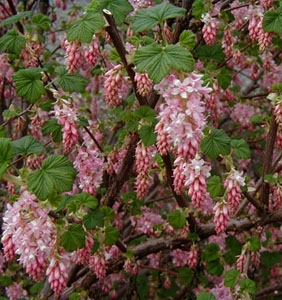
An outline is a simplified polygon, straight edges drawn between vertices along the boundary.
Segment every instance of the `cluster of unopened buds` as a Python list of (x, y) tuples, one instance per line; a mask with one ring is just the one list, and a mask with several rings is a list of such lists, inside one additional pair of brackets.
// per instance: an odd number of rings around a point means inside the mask
[(136, 81), (137, 85), (137, 90), (140, 95), (144, 97), (148, 96), (152, 88), (153, 84), (153, 83), (149, 78), (147, 73), (139, 73), (137, 72), (136, 71), (134, 80)]
[(82, 57), (82, 53), (80, 47), (81, 47), (80, 42), (75, 40), (71, 42), (70, 42), (66, 40), (65, 42), (66, 56), (65, 56), (67, 63), (67, 69), (70, 74), (76, 73), (74, 72), (77, 71), (81, 65), (82, 61), (81, 59)]
[(216, 19), (212, 18), (208, 13), (205, 15), (203, 15), (201, 20), (205, 23), (202, 30), (203, 34), (203, 37), (207, 45), (212, 45), (215, 41), (216, 37), (217, 29)]
[(217, 234), (219, 235), (225, 232), (227, 228), (227, 224), (229, 220), (229, 216), (227, 203), (224, 201), (218, 201), (214, 207), (213, 209), (214, 213), (214, 217), (213, 220), (215, 224), (215, 229)]

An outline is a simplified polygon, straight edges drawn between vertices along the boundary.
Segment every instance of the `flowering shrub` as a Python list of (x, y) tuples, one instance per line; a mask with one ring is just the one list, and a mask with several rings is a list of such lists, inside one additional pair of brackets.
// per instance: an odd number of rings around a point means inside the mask
[[(282, 1), (230, 1), (92, 0), (83, 8), (68, 0), (38, 1), (5, 0), (0, 2), (0, 166), (1, 202), (0, 299), (195, 299), (199, 300), (246, 299), (281, 299), (282, 179), (282, 95), (281, 39), (282, 31)], [(66, 10), (65, 19), (61, 19), (61, 10)]]

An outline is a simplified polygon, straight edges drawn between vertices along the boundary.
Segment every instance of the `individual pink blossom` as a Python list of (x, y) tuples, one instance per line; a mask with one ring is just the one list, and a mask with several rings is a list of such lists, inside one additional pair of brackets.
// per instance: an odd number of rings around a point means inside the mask
[(135, 12), (136, 11), (137, 11), (143, 8), (146, 8), (152, 5), (153, 3), (153, 1), (151, 0), (129, 0), (130, 3), (133, 7)]
[(42, 163), (45, 158), (45, 155), (38, 156), (35, 154), (31, 154), (33, 155), (28, 156), (26, 164), (29, 168), (35, 170), (35, 169), (39, 169), (40, 168)]
[(136, 168), (137, 176), (135, 184), (138, 199), (143, 199), (146, 194), (148, 191), (150, 183), (149, 171), (151, 164), (151, 157), (149, 147), (145, 147), (143, 143), (139, 143), (136, 148), (135, 154), (136, 158)]
[(139, 73), (137, 72), (136, 71), (134, 80), (136, 81), (137, 85), (137, 90), (140, 95), (144, 97), (147, 97), (152, 89), (153, 83), (148, 76), (149, 75), (145, 72), (146, 73)]
[(83, 53), (87, 63), (88, 63), (92, 66), (95, 66), (98, 60), (100, 52), (100, 42), (98, 38), (94, 36), (94, 37), (91, 42), (88, 48), (88, 49), (85, 50), (84, 53)]
[(241, 197), (241, 190), (240, 186), (244, 186), (245, 184), (243, 174), (243, 172), (239, 172), (236, 170), (232, 170), (225, 180), (224, 185), (226, 189), (228, 204), (230, 211), (231, 215), (235, 213), (240, 203)]
[(274, 110), (275, 118), (276, 116), (276, 121), (278, 124), (282, 124), (282, 102), (280, 103), (279, 103), (275, 106)]
[(167, 290), (168, 289), (171, 287), (171, 281), (169, 277), (167, 275), (164, 282), (164, 286)]
[(106, 262), (105, 258), (101, 255), (97, 253), (94, 254), (94, 255), (90, 257), (89, 262), (89, 269), (94, 272), (99, 280), (103, 280), (106, 276)]
[(205, 164), (204, 160), (199, 158), (200, 157), (196, 157), (196, 158), (192, 160), (190, 164), (187, 164), (184, 170), (184, 173), (186, 177), (185, 187), (186, 185), (188, 188), (188, 194), (191, 198), (193, 206), (196, 208), (201, 209), (206, 196), (206, 191), (207, 187), (206, 182), (206, 178), (210, 176), (210, 171), (211, 167)]
[(207, 45), (211, 45), (215, 42), (217, 30), (216, 20), (213, 18), (208, 14), (207, 13), (204, 17), (203, 15), (202, 21), (205, 23), (202, 30), (203, 34), (203, 37)]
[(177, 165), (173, 171), (174, 183), (174, 189), (177, 194), (182, 194), (184, 190), (186, 177), (185, 178), (184, 167), (185, 165), (184, 160), (179, 157), (175, 160), (174, 164)]
[(76, 72), (78, 70), (82, 63), (82, 55), (80, 42), (76, 40), (69, 42), (66, 39), (65, 41), (65, 45), (66, 53), (65, 58), (67, 62), (67, 69), (70, 74), (72, 74)]
[(171, 252), (171, 254), (173, 259), (172, 260), (173, 264), (177, 265), (175, 266), (178, 267), (185, 267), (183, 266), (187, 265), (189, 256), (189, 252), (184, 250), (178, 249), (176, 249)]
[(193, 269), (194, 268), (197, 266), (198, 260), (198, 252), (196, 247), (191, 247), (188, 257), (188, 263), (189, 267)]
[(226, 204), (223, 202), (219, 202), (221, 201), (217, 202), (213, 209), (214, 213), (214, 218), (213, 220), (215, 224), (215, 228), (217, 235), (221, 234), (225, 232), (227, 227), (227, 223), (229, 220), (228, 208)]
[(239, 272), (242, 273), (244, 272), (244, 268), (246, 263), (246, 257), (244, 253), (240, 255), (236, 262), (236, 266)]
[(24, 298), (27, 297), (27, 291), (22, 288), (21, 284), (14, 282), (13, 284), (5, 288), (6, 289), (6, 293), (9, 298), (9, 300), (16, 300), (20, 298)]
[(282, 206), (282, 187), (279, 185), (278, 185), (273, 188), (272, 198), (269, 199), (269, 207), (270, 211), (272, 211), (279, 210)]

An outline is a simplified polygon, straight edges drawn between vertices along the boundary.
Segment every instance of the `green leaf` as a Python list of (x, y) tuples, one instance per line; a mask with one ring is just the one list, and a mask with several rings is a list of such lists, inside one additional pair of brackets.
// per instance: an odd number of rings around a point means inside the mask
[(242, 245), (234, 236), (230, 235), (225, 240), (226, 248), (229, 250), (224, 254), (224, 258), (226, 262), (230, 265), (234, 264), (236, 262), (237, 258), (237, 256), (241, 254), (242, 249)]
[(224, 61), (225, 57), (225, 55), (222, 50), (221, 46), (215, 44), (210, 46), (206, 45), (197, 47), (196, 52), (196, 57), (197, 57), (202, 60), (213, 60), (219, 63)]
[(6, 137), (6, 130), (4, 126), (0, 126), (0, 137)]
[(32, 14), (32, 11), (27, 11), (19, 13), (18, 14), (13, 16), (6, 19), (2, 22), (0, 24), (0, 28), (4, 26), (12, 25), (13, 24), (18, 22)]
[(205, 8), (204, 1), (202, 0), (196, 0), (198, 1), (193, 1), (192, 10), (192, 15), (196, 18), (194, 19), (200, 20), (202, 16), (205, 12), (206, 11)]
[(240, 273), (238, 270), (234, 269), (227, 271), (224, 275), (224, 285), (227, 287), (233, 288), (235, 287), (237, 282), (237, 278), (239, 277)]
[(141, 32), (145, 30), (149, 30), (153, 28), (158, 24), (161, 24), (164, 20), (177, 17), (183, 17), (185, 14), (186, 10), (182, 8), (177, 7), (171, 4), (166, 2), (159, 5), (148, 7), (150, 8), (145, 8), (138, 10), (136, 16), (132, 25), (132, 28), (134, 32)]
[(41, 104), (39, 106), (41, 109), (48, 112), (51, 111), (52, 107), (53, 108), (54, 101), (52, 100), (48, 100), (46, 101), (45, 101)]
[(42, 29), (46, 31), (49, 30), (50, 24), (51, 24), (51, 20), (45, 15), (41, 14), (37, 14), (33, 16), (32, 19), (33, 24), (34, 24), (40, 29)]
[(82, 204), (91, 209), (95, 209), (98, 205), (98, 199), (91, 195), (85, 192), (81, 192), (83, 193), (76, 194), (74, 197), (74, 199), (79, 201)]
[(224, 268), (222, 264), (221, 265), (220, 259), (218, 259), (208, 262), (207, 267), (206, 269), (209, 274), (214, 275), (221, 276), (222, 272), (223, 274)]
[(94, 242), (94, 244), (91, 250), (91, 255), (92, 255), (98, 250), (100, 246), (100, 242), (99, 241), (95, 239)]
[(244, 290), (246, 290), (248, 293), (255, 294), (256, 290), (256, 285), (254, 281), (248, 278), (246, 279), (244, 279), (240, 280), (240, 284), (239, 284), (241, 289)]
[(196, 300), (216, 300), (215, 296), (212, 294), (208, 292), (202, 292), (198, 294)]
[(257, 252), (260, 248), (261, 247), (260, 240), (258, 237), (254, 236), (252, 237), (250, 237), (248, 241), (250, 242), (250, 246), (249, 247), (250, 251)]
[(139, 296), (141, 300), (146, 300), (148, 299), (149, 289), (149, 284), (147, 276), (144, 274), (142, 274), (137, 276), (136, 281), (137, 291)]
[(91, 42), (94, 34), (94, 32), (99, 30), (104, 26), (105, 22), (103, 17), (101, 14), (97, 13), (88, 12), (79, 20), (72, 25), (69, 29), (67, 34), (67, 38), (69, 42), (76, 40), (81, 41), (79, 42), (89, 43)]
[(149, 76), (155, 83), (159, 83), (167, 74), (169, 74), (172, 68), (178, 71), (193, 71), (194, 61), (192, 54), (186, 49), (178, 45), (169, 45), (166, 47), (162, 47), (155, 42), (147, 46), (141, 48), (136, 51), (134, 56), (134, 60), (136, 67), (136, 72), (147, 72)]
[(223, 191), (224, 191), (224, 187), (221, 182), (221, 178), (218, 176), (213, 176), (209, 178), (207, 182), (207, 190), (212, 198), (214, 198), (220, 195), (222, 195)]
[(94, 211), (92, 211), (88, 214), (83, 217), (83, 223), (87, 229), (93, 229), (97, 226), (99, 227), (103, 227), (104, 225), (104, 216), (102, 212), (98, 209)]
[(57, 119), (52, 118), (49, 120), (44, 122), (42, 130), (43, 134), (52, 134), (52, 138), (54, 142), (58, 142), (62, 141), (62, 132), (63, 126), (59, 124)]
[(42, 289), (43, 289), (44, 285), (43, 283), (35, 283), (35, 285), (34, 283), (30, 289), (30, 292), (34, 294), (39, 294)]
[(76, 172), (71, 163), (65, 156), (61, 155), (51, 155), (43, 161), (41, 169), (35, 171), (28, 176), (28, 189), (34, 192), (40, 200), (45, 200), (53, 189), (59, 193), (73, 190), (72, 189), (73, 181), (76, 175)]
[(181, 46), (185, 47), (190, 50), (193, 50), (195, 46), (195, 36), (196, 36), (192, 31), (188, 30), (184, 30), (181, 34), (179, 38), (179, 42)]
[(234, 139), (231, 142), (231, 146), (234, 147), (234, 153), (237, 158), (242, 159), (246, 159), (251, 157), (251, 154), (249, 146), (247, 142), (243, 139), (238, 139), (240, 140)]
[(265, 31), (270, 32), (275, 32), (279, 34), (281, 34), (282, 32), (282, 7), (281, 7), (276, 11), (267, 11), (264, 15), (262, 26)]
[(181, 284), (185, 286), (188, 286), (191, 282), (193, 278), (194, 274), (194, 273), (191, 268), (185, 267), (183, 267), (178, 270), (178, 274), (180, 281)]
[(73, 293), (69, 296), (69, 300), (79, 300), (80, 298), (79, 293)]
[(157, 135), (155, 131), (155, 127), (153, 126), (151, 126), (145, 125), (141, 127), (139, 131), (138, 129), (138, 133), (142, 141), (145, 146), (150, 146), (156, 143), (156, 141)]
[(83, 93), (85, 90), (86, 85), (89, 83), (89, 80), (78, 73), (73, 74), (69, 74), (67, 70), (62, 66), (56, 68), (56, 72), (59, 76), (58, 79), (58, 83), (65, 92), (70, 92), (70, 93), (74, 92), (78, 92)]
[(11, 142), (11, 144), (14, 150), (15, 155), (26, 155), (32, 153), (41, 153), (45, 151), (45, 147), (37, 140), (31, 136), (25, 136), (15, 141)]
[(12, 277), (3, 275), (0, 275), (0, 280), (1, 286), (5, 286), (3, 287), (10, 286), (13, 282)]
[(35, 103), (41, 96), (45, 94), (45, 89), (43, 84), (41, 80), (40, 79), (41, 75), (40, 74), (41, 69), (29, 68), (27, 69), (22, 69), (12, 75), (12, 78), (16, 85), (16, 89), (18, 96), (20, 96), (24, 97), (31, 103)]
[(230, 84), (232, 77), (229, 71), (224, 67), (220, 69), (220, 73), (218, 73), (217, 77), (218, 85), (224, 89), (225, 90), (227, 89)]
[(12, 118), (16, 116), (18, 115), (16, 114), (19, 114), (21, 110), (19, 109), (21, 108), (16, 108), (18, 109), (8, 109), (3, 111), (3, 116), (6, 118)]
[(205, 247), (205, 250), (203, 254), (203, 258), (204, 258), (206, 262), (209, 262), (217, 260), (220, 256), (221, 255), (219, 246), (218, 245), (214, 243), (211, 243)]
[(0, 48), (1, 48), (3, 52), (8, 51), (9, 53), (19, 55), (21, 52), (22, 47), (26, 44), (25, 39), (21, 36), (19, 36), (17, 32), (14, 30), (10, 30), (6, 32), (6, 33), (0, 40)]
[(0, 140), (0, 179), (2, 176), (6, 171), (8, 165), (12, 160), (14, 156), (14, 152), (12, 147), (10, 143), (10, 139), (1, 137)]
[(85, 241), (86, 233), (83, 228), (80, 224), (72, 224), (71, 226), (70, 224), (68, 231), (64, 232), (61, 239), (61, 243), (65, 250), (69, 252), (72, 252), (80, 248), (83, 248), (85, 245)]
[(86, 7), (86, 11), (98, 12), (102, 12), (103, 8), (108, 10), (113, 14), (115, 21), (117, 25), (121, 25), (124, 21), (126, 17), (129, 12), (133, 11), (133, 8), (127, 0), (94, 0)]
[(111, 246), (115, 244), (119, 238), (120, 234), (119, 230), (116, 228), (112, 226), (107, 226), (105, 230), (105, 241), (106, 245), (107, 245)]
[(230, 144), (231, 140), (221, 128), (220, 130), (213, 128), (211, 128), (210, 133), (210, 135), (205, 137), (202, 139), (200, 147), (202, 151), (212, 159), (216, 159), (217, 158), (219, 154), (226, 155), (230, 154)]
[(134, 113), (134, 116), (138, 118), (139, 120), (143, 119), (149, 122), (154, 122), (156, 119), (156, 115), (155, 110), (150, 107), (145, 105), (141, 105)]
[(182, 214), (180, 210), (175, 210), (169, 214), (169, 224), (176, 230), (182, 227), (186, 224), (186, 219), (184, 215)]
[(265, 251), (261, 253), (261, 263), (270, 268), (274, 266), (275, 264), (280, 263), (281, 263), (281, 253), (279, 252), (271, 252)]
[(114, 210), (111, 208), (106, 206), (102, 206), (100, 209), (102, 212), (104, 216), (104, 219), (109, 221), (114, 220), (115, 214)]

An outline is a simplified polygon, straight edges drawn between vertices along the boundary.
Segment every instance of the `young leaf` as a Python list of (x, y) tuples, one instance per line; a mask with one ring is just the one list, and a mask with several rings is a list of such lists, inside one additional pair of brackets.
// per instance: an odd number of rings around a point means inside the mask
[(150, 146), (156, 143), (156, 139), (157, 135), (155, 132), (155, 127), (153, 126), (143, 125), (138, 132), (139, 135), (142, 140), (143, 144), (146, 146)]
[(34, 192), (40, 200), (45, 200), (53, 189), (59, 193), (73, 190), (72, 189), (73, 181), (76, 175), (76, 172), (71, 163), (66, 157), (62, 155), (57, 155), (55, 154), (48, 157), (43, 161), (41, 169), (35, 171), (28, 176), (28, 189)]
[(145, 8), (138, 10), (136, 16), (132, 25), (132, 28), (134, 32), (141, 32), (145, 30), (149, 30), (153, 28), (158, 24), (160, 24), (165, 20), (171, 18), (179, 17), (183, 17), (185, 14), (186, 10), (182, 8), (177, 7), (171, 4), (166, 2), (158, 5), (149, 7), (150, 8)]
[(221, 180), (219, 176), (213, 176), (209, 178), (207, 182), (207, 190), (212, 198), (214, 198), (222, 194), (222, 193), (224, 189), (223, 184), (222, 186)]
[(91, 195), (85, 192), (81, 192), (83, 193), (76, 194), (74, 197), (74, 199), (78, 200), (81, 204), (86, 206), (87, 207), (91, 209), (95, 209), (98, 205), (98, 199)]
[(221, 128), (220, 130), (213, 128), (211, 128), (210, 133), (210, 135), (205, 137), (202, 139), (200, 147), (202, 151), (212, 159), (216, 159), (217, 158), (219, 154), (226, 155), (230, 154), (230, 144), (231, 140)]
[(0, 40), (0, 48), (1, 48), (3, 52), (8, 51), (9, 53), (19, 55), (21, 52), (22, 47), (26, 44), (25, 39), (21, 36), (19, 36), (17, 32), (14, 30), (8, 30), (5, 35), (4, 34)]
[(193, 278), (194, 274), (194, 273), (190, 268), (186, 267), (183, 267), (178, 270), (178, 274), (180, 281), (181, 284), (185, 286), (188, 286), (191, 282)]
[(216, 300), (215, 296), (212, 294), (208, 292), (202, 292), (198, 294), (196, 300)]
[(41, 70), (33, 68), (30, 68), (26, 69), (22, 69), (12, 75), (12, 78), (16, 85), (16, 90), (19, 96), (25, 97), (30, 103), (35, 103), (41, 96), (45, 94), (45, 89), (41, 80), (40, 79), (40, 72)]
[(202, 60), (213, 60), (219, 63), (225, 60), (225, 55), (222, 50), (221, 46), (215, 44), (210, 46), (206, 45), (201, 46), (197, 47), (196, 52), (196, 57), (197, 57)]
[(138, 275), (136, 279), (137, 291), (139, 296), (141, 300), (146, 300), (148, 299), (149, 289), (149, 284), (147, 276), (144, 274), (140, 274), (142, 275)]
[(249, 247), (250, 251), (257, 252), (260, 248), (261, 247), (260, 240), (258, 237), (254, 236), (252, 237), (250, 237), (249, 242), (250, 242), (250, 246)]
[(211, 275), (214, 275), (221, 276), (224, 270), (224, 268), (220, 261), (220, 259), (216, 259), (216, 260), (211, 261), (207, 263), (207, 269), (206, 267), (207, 272)]
[(137, 72), (147, 72), (149, 76), (155, 83), (159, 83), (170, 71), (172, 68), (178, 71), (187, 71), (191, 72), (193, 70), (194, 62), (193, 58), (191, 53), (184, 48), (178, 45), (169, 45), (166, 47), (162, 47), (158, 44), (154, 42), (154, 43), (137, 50), (134, 56), (134, 60), (136, 67)]
[(231, 146), (234, 147), (234, 153), (237, 158), (241, 159), (245, 158), (244, 159), (250, 158), (251, 154), (249, 146), (247, 142), (243, 139), (235, 140), (235, 139), (231, 141)]
[(138, 118), (139, 120), (143, 119), (149, 122), (154, 122), (156, 119), (156, 114), (154, 110), (148, 106), (144, 105), (142, 105), (134, 112), (134, 116)]
[(15, 15), (4, 20), (4, 21), (0, 23), (0, 28), (4, 26), (6, 26), (14, 24), (18, 22), (32, 14), (32, 11), (24, 11), (26, 12), (22, 12)]
[(98, 209), (94, 211), (92, 211), (88, 214), (83, 217), (83, 223), (87, 229), (93, 229), (97, 226), (99, 227), (103, 227), (104, 225), (104, 216), (102, 212)]
[(249, 293), (254, 294), (256, 291), (256, 285), (254, 281), (248, 278), (246, 279), (242, 279), (239, 284), (241, 289), (244, 290), (245, 290)]
[(64, 91), (72, 93), (73, 92), (79, 92), (81, 93), (85, 91), (85, 88), (89, 81), (88, 79), (84, 77), (77, 73), (75, 74), (69, 74), (67, 70), (63, 67), (61, 66), (56, 68), (56, 71), (59, 76), (58, 79), (58, 83), (62, 88)]
[(117, 25), (121, 25), (124, 21), (128, 13), (133, 11), (133, 8), (127, 0), (93, 0), (86, 8), (87, 13), (88, 12), (102, 12), (103, 8), (108, 10), (113, 14), (115, 21)]
[(262, 26), (265, 31), (270, 32), (275, 32), (279, 34), (281, 34), (282, 32), (282, 7), (281, 7), (276, 11), (267, 11), (264, 15), (263, 22)]
[(114, 210), (111, 208), (106, 206), (102, 206), (100, 209), (102, 212), (104, 216), (104, 219), (107, 220), (114, 220), (115, 214)]
[(45, 147), (37, 140), (31, 136), (26, 136), (12, 142), (11, 143), (12, 146), (14, 150), (15, 155), (26, 155), (32, 153), (41, 153), (45, 151)]
[(52, 134), (52, 137), (54, 142), (58, 142), (62, 141), (62, 130), (63, 126), (59, 124), (57, 119), (52, 118), (49, 120), (44, 122), (42, 130), (43, 134)]
[(192, 10), (192, 15), (196, 18), (194, 19), (200, 20), (202, 16), (205, 12), (205, 8), (204, 1), (202, 0), (195, 0), (197, 1), (193, 1)]
[(182, 227), (186, 224), (186, 219), (184, 215), (182, 214), (180, 210), (175, 210), (169, 214), (169, 224), (176, 230)]
[(214, 243), (211, 243), (205, 247), (205, 250), (203, 254), (203, 258), (208, 262), (214, 261), (218, 259), (219, 258), (221, 254), (220, 253), (220, 249), (218, 245)]
[(94, 32), (99, 30), (103, 27), (105, 23), (104, 19), (102, 15), (98, 13), (91, 13), (89, 12), (84, 15), (81, 19), (76, 22), (69, 28), (67, 36), (68, 41), (72, 41), (77, 40), (81, 42), (87, 43), (91, 43), (94, 33)]
[(120, 235), (120, 233), (118, 229), (112, 226), (107, 226), (105, 232), (105, 241), (106, 245), (107, 245), (111, 246), (115, 244), (118, 239)]
[(240, 273), (238, 270), (234, 269), (227, 271), (224, 275), (224, 285), (227, 287), (233, 288), (235, 287), (237, 282), (237, 278), (239, 277)]
[(86, 233), (83, 228), (80, 224), (72, 224), (71, 226), (70, 224), (68, 231), (64, 232), (61, 239), (61, 243), (65, 250), (69, 252), (72, 252), (80, 248), (83, 248), (85, 245), (85, 241)]
[(193, 50), (195, 46), (195, 36), (196, 36), (192, 31), (188, 30), (184, 30), (181, 34), (179, 38), (179, 42), (181, 46), (185, 47), (190, 50)]
[(33, 16), (32, 19), (33, 24), (35, 24), (38, 29), (42, 29), (46, 31), (49, 30), (50, 24), (51, 24), (51, 20), (45, 15), (41, 14), (37, 14)]

